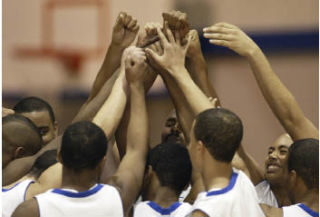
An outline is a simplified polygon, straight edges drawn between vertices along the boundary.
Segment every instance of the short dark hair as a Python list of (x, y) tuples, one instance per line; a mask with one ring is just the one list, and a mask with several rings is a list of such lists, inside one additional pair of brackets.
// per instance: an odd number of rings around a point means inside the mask
[(215, 159), (219, 161), (226, 162), (231, 162), (233, 158), (235, 153), (239, 146), (242, 139), (243, 133), (243, 128), (242, 123), (240, 119), (237, 115), (230, 111), (226, 109), (222, 108), (216, 108), (212, 109), (209, 109), (202, 112), (197, 116), (194, 128), (194, 133), (196, 140), (201, 141)]
[(43, 153), (37, 158), (29, 172), (29, 174), (30, 174), (37, 178), (41, 175), (43, 171), (44, 171), (51, 166), (56, 163), (57, 163), (57, 151), (56, 149), (54, 150), (49, 150)]
[(83, 169), (91, 169), (95, 168), (102, 159), (106, 155), (108, 142), (105, 133), (96, 125), (88, 121), (81, 121), (72, 124), (67, 128), (62, 137), (61, 149), (60, 151), (63, 164), (65, 166), (76, 171), (79, 171)]
[[(11, 114), (2, 118), (2, 139), (4, 139), (8, 141), (10, 145), (20, 146), (25, 148), (28, 153), (33, 154), (35, 153), (42, 147), (43, 143), (42, 138), (38, 129), (34, 123), (32, 121), (25, 117), (21, 115), (17, 114)], [(21, 123), (18, 125), (14, 123), (16, 123)], [(3, 148), (7, 148), (9, 147), (5, 147)]]
[(31, 96), (33, 97), (29, 97), (21, 99), (13, 108), (13, 110), (17, 113), (26, 113), (36, 111), (44, 111), (44, 110), (48, 111), (50, 118), (53, 124), (55, 122), (55, 118), (53, 110), (49, 103), (40, 98)]
[(315, 189), (313, 188), (319, 189), (319, 140), (310, 138), (307, 139), (297, 140), (290, 146), (289, 150), (288, 167), (289, 171), (295, 170), (297, 174), (300, 178), (301, 177), (308, 189)]
[(156, 174), (159, 179), (161, 185), (169, 187), (174, 190), (178, 194), (176, 195), (180, 194), (190, 181), (191, 175), (192, 167), (190, 159), (189, 154), (186, 148), (180, 144), (172, 143), (163, 143), (156, 146), (149, 152), (147, 160), (147, 165), (151, 165), (153, 170)]

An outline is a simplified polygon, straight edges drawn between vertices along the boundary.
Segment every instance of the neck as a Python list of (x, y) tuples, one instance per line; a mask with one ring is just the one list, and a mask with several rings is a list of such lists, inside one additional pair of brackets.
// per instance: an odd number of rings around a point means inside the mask
[(169, 207), (174, 203), (178, 201), (179, 197), (175, 191), (168, 187), (164, 186), (159, 186), (157, 189), (155, 194), (151, 197), (150, 198), (151, 201), (153, 201), (162, 207), (165, 208)]
[(203, 181), (206, 189), (208, 191), (213, 188), (223, 188), (229, 185), (230, 179), (232, 175), (232, 166), (230, 163), (226, 163), (218, 161), (217, 161), (210, 156), (205, 161), (204, 168), (202, 172)]
[(302, 203), (307, 206), (314, 211), (319, 212), (319, 196), (318, 189), (313, 189), (306, 192), (306, 193), (301, 195), (301, 197), (296, 198), (298, 203)]
[(275, 196), (277, 200), (278, 204), (279, 207), (286, 206), (288, 206), (292, 204), (289, 197), (285, 186), (281, 185), (282, 186), (274, 186), (270, 185), (271, 189)]
[(85, 170), (78, 172), (76, 172), (65, 167), (63, 167), (62, 179), (62, 183), (61, 187), (64, 188), (70, 188), (79, 191), (85, 191), (89, 189), (94, 185), (97, 183), (98, 177), (97, 172), (94, 170)]

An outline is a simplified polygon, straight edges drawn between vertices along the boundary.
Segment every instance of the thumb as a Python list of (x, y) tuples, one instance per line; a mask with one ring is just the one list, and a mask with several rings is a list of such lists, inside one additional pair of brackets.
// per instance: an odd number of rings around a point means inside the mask
[(148, 59), (151, 59), (152, 61), (159, 62), (160, 60), (160, 56), (155, 53), (157, 52), (155, 52), (149, 48), (146, 48), (145, 51), (146, 54)]
[(122, 12), (118, 15), (114, 28), (114, 30), (121, 30), (124, 25), (125, 14)]

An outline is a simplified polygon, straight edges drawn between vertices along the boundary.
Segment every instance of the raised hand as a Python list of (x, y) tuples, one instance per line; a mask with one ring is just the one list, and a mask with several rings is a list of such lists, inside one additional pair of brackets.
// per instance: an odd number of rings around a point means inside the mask
[(162, 13), (163, 18), (164, 22), (168, 22), (168, 25), (170, 29), (174, 34), (175, 36), (175, 32), (179, 32), (180, 36), (181, 39), (185, 37), (189, 31), (189, 25), (187, 19), (187, 14), (179, 11), (178, 11), (173, 10), (168, 13)]
[(176, 69), (184, 68), (185, 60), (186, 53), (190, 42), (190, 40), (188, 40), (186, 45), (181, 45), (181, 40), (180, 33), (176, 31), (175, 37), (176, 35), (176, 40), (174, 37), (171, 31), (168, 27), (168, 23), (165, 23), (165, 27), (166, 27), (164, 31), (168, 34), (168, 40), (166, 37), (159, 27), (157, 27), (157, 32), (160, 38), (161, 45), (163, 46), (163, 55), (160, 55), (148, 48), (147, 47), (146, 52), (148, 59), (149, 59), (151, 64), (157, 64), (153, 67), (164, 69), (163, 70), (167, 71), (172, 74), (176, 72), (178, 70)]
[(143, 48), (147, 47), (152, 44), (159, 40), (157, 33), (157, 32), (156, 28), (158, 27), (162, 28), (161, 24), (159, 23), (148, 22), (144, 27), (144, 31), (141, 31), (138, 36), (137, 45), (135, 46)]
[(130, 47), (130, 49), (124, 54), (126, 55), (124, 60), (125, 66), (126, 78), (128, 82), (132, 84), (135, 83), (143, 84), (147, 69), (146, 58), (144, 51), (140, 48), (134, 47)]
[(117, 45), (123, 48), (123, 49), (129, 46), (134, 40), (136, 36), (139, 29), (139, 25), (137, 24), (137, 20), (135, 19), (131, 16), (124, 12), (120, 12), (118, 16), (115, 24), (113, 28), (112, 39), (112, 44)]
[(242, 30), (235, 26), (227, 23), (218, 23), (214, 25), (203, 29), (204, 33), (204, 37), (209, 39), (209, 43), (217, 45), (227, 47), (232, 50), (239, 54), (239, 55), (247, 57), (248, 56), (257, 49), (259, 49), (258, 47), (252, 39), (245, 34)]
[(193, 29), (188, 32), (188, 36), (190, 37), (190, 45), (187, 51), (187, 54), (186, 54), (188, 58), (192, 58), (193, 56), (202, 55), (201, 52), (201, 46), (198, 33), (197, 30)]

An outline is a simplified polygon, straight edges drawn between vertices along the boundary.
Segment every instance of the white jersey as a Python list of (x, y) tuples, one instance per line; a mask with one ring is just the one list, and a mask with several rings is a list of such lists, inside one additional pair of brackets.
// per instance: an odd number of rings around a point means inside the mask
[(277, 200), (274, 194), (271, 189), (270, 185), (268, 181), (264, 180), (255, 186), (256, 191), (258, 196), (259, 202), (260, 203), (275, 207), (279, 207), (278, 204)]
[(85, 217), (89, 216), (92, 217), (116, 217), (123, 216), (123, 212), (122, 201), (118, 192), (114, 187), (107, 185), (97, 184), (87, 191), (79, 192), (69, 189), (52, 189), (42, 194), (37, 195), (36, 198), (38, 203), (39, 211), (39, 215), (42, 217), (72, 217), (70, 216)]
[(134, 217), (181, 217), (185, 217), (189, 212), (190, 214), (191, 206), (189, 203), (177, 202), (173, 204), (169, 207), (167, 208), (163, 208), (154, 202), (152, 201), (146, 201), (139, 203), (135, 208), (134, 213)]
[(25, 201), (25, 195), (28, 188), (31, 183), (33, 183), (33, 180), (25, 180), (16, 184), (12, 187), (8, 189), (6, 189), (2, 188), (2, 217), (10, 217), (13, 213), (16, 208), (23, 202)]
[(319, 213), (315, 212), (305, 205), (300, 203), (301, 204), (295, 204), (290, 206), (286, 206), (282, 207), (283, 211), (283, 217), (319, 217)]
[(190, 192), (192, 187), (191, 186), (190, 184), (187, 189), (181, 192), (181, 193), (179, 197), (179, 202), (183, 202), (187, 196), (188, 196)]
[(243, 172), (233, 168), (233, 172), (228, 186), (222, 189), (211, 189), (210, 191), (201, 193), (198, 196), (192, 208), (192, 211), (199, 210), (211, 217), (220, 217), (224, 216), (233, 217), (260, 217), (265, 216), (258, 203), (258, 199), (257, 194), (253, 185), (247, 176)]

